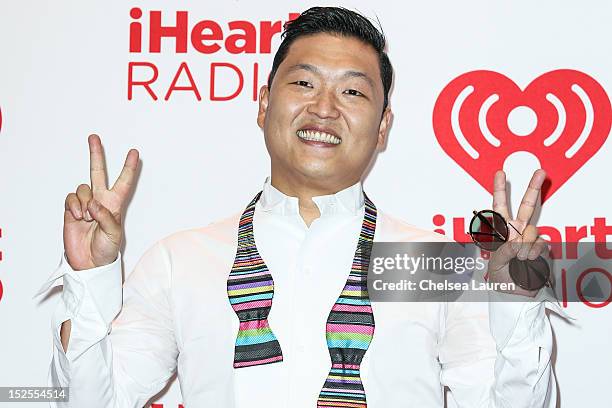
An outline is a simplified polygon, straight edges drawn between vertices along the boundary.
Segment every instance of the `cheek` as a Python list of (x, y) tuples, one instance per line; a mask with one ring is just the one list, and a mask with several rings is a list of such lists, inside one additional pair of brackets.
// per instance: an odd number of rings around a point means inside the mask
[[(264, 136), (269, 149), (278, 152), (286, 151), (291, 148), (293, 133), (293, 125), (296, 114), (296, 110), (291, 106), (281, 103), (273, 104), (269, 105), (264, 126)], [(277, 98), (276, 101), (282, 101), (282, 98)]]
[(274, 118), (291, 119), (296, 117), (305, 107), (305, 98), (299, 96), (287, 90), (280, 90), (274, 94), (270, 104)]
[(351, 113), (346, 116), (347, 123), (354, 142), (364, 146), (369, 146), (377, 142), (380, 123), (380, 117), (370, 109), (361, 109), (355, 108), (348, 111)]

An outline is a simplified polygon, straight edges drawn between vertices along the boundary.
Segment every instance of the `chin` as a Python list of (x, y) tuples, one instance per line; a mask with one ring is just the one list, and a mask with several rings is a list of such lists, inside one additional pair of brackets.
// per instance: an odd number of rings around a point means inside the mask
[(330, 177), (338, 172), (334, 170), (338, 167), (337, 166), (333, 166), (329, 163), (319, 160), (309, 160), (303, 159), (297, 162), (301, 164), (299, 167), (299, 171), (306, 176), (315, 178)]

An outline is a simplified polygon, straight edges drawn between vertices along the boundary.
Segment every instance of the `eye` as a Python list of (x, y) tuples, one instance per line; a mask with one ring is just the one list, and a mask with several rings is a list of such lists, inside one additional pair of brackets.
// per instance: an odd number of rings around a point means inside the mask
[(312, 85), (307, 81), (301, 80), (296, 81), (291, 83), (299, 86), (308, 87), (312, 87)]
[(357, 90), (353, 89), (348, 89), (343, 92), (345, 93), (354, 96), (365, 96), (364, 94)]

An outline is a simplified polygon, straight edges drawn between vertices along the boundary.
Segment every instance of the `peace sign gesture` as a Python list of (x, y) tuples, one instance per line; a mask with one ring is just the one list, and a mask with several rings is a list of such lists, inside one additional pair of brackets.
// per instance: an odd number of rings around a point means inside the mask
[[(540, 169), (535, 171), (519, 207), (516, 219), (513, 219), (508, 207), (508, 201), (506, 193), (506, 176), (502, 170), (497, 171), (494, 177), (493, 210), (501, 214), (509, 225), (507, 242), (496, 251), (491, 253), (491, 257), (488, 266), (489, 282), (512, 282), (509, 272), (509, 263), (515, 257), (521, 260), (534, 260), (548, 250), (546, 241), (538, 237), (538, 231), (536, 226), (530, 222), (540, 197), (541, 188), (546, 178), (545, 170)], [(534, 297), (538, 291), (528, 291), (517, 286), (516, 290), (511, 293)]]
[(122, 215), (135, 182), (136, 173), (139, 161), (138, 150), (132, 149), (128, 152), (123, 169), (112, 188), (108, 189), (107, 184), (107, 175), (101, 141), (97, 135), (93, 134), (88, 137), (90, 156), (90, 175), (91, 185), (85, 184), (79, 185), (75, 193), (68, 194), (65, 201), (63, 236), (66, 257), (71, 267), (75, 270), (88, 269), (112, 263), (117, 258), (123, 234), (122, 221)]

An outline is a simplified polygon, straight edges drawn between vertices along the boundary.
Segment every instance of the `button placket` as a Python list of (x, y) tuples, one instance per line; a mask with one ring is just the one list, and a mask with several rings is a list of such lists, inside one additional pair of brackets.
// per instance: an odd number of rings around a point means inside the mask
[(287, 360), (291, 362), (289, 373), (289, 407), (293, 403), (297, 402), (295, 398), (299, 399), (302, 382), (300, 375), (307, 360), (305, 356), (306, 348), (302, 340), (302, 332), (306, 316), (303, 315), (303, 305), (308, 299), (304, 299), (305, 275), (305, 270), (308, 269), (305, 265), (305, 260), (308, 246), (309, 236), (312, 232), (312, 224), (311, 228), (306, 230), (296, 255), (296, 260), (292, 269), (292, 278), (291, 282), (292, 290), (292, 318), (290, 323), (291, 327), (291, 343), (290, 347), (292, 356)]

